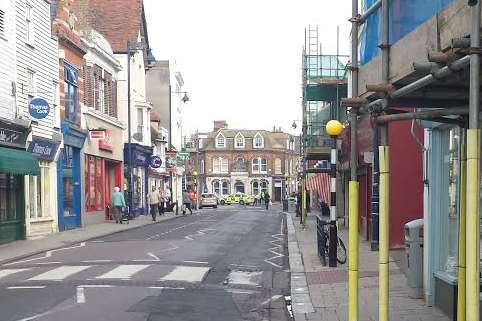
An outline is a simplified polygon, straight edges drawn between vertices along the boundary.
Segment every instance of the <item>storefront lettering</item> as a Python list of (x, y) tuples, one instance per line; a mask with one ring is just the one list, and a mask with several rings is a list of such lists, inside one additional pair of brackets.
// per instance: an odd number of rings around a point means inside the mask
[(51, 142), (40, 139), (33, 138), (35, 139), (30, 143), (28, 147), (28, 151), (34, 155), (36, 157), (40, 159), (50, 160), (54, 160), (55, 154), (59, 145)]
[(103, 150), (112, 151), (113, 151), (114, 147), (113, 143), (113, 139), (111, 130), (107, 129), (105, 131), (105, 138), (100, 140), (99, 141), (99, 149)]

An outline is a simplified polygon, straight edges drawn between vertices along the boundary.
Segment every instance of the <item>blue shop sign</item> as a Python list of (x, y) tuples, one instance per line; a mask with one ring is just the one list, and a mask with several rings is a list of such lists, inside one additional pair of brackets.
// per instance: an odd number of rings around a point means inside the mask
[(54, 158), (57, 151), (59, 145), (45, 140), (37, 139), (34, 138), (32, 142), (29, 145), (27, 150), (39, 159), (47, 160), (52, 161)]
[(135, 152), (134, 155), (134, 163), (138, 166), (146, 166), (148, 164), (147, 159), (147, 155), (139, 152)]
[(151, 156), (150, 159), (150, 167), (155, 168), (160, 168), (162, 164), (162, 161), (160, 157), (158, 156)]
[(41, 98), (33, 98), (29, 104), (29, 113), (33, 118), (38, 119), (42, 119), (47, 117), (50, 111), (50, 107), (48, 103), (45, 99)]

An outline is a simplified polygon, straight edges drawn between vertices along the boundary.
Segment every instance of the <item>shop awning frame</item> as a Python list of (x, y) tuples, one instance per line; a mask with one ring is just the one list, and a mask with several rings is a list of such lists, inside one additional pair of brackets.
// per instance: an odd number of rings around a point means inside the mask
[(12, 174), (17, 175), (25, 175), (40, 176), (40, 169), (38, 160), (30, 153), (24, 150), (17, 149), (11, 148), (0, 147), (0, 172)]

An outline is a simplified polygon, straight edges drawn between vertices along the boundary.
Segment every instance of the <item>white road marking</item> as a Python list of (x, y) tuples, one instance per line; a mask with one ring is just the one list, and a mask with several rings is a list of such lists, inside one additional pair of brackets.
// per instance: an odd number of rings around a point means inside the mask
[(152, 286), (148, 288), (151, 289), (163, 289), (178, 290), (183, 290), (186, 288), (182, 287), (166, 287), (158, 286), (160, 287)]
[(30, 269), (26, 268), (22, 268), (24, 269), (10, 269), (0, 270), (0, 279), (8, 276), (12, 274), (13, 274), (17, 273), (22, 272)]
[(252, 265), (245, 265), (235, 264), (231, 264), (229, 265), (243, 268), (252, 268), (256, 269), (259, 267)]
[(110, 285), (81, 285), (78, 287), (87, 288), (111, 288), (115, 286)]
[(210, 262), (200, 261), (194, 261), (186, 260), (182, 262), (186, 263), (201, 264), (207, 264)]
[(82, 287), (77, 287), (76, 294), (76, 301), (78, 304), (82, 304), (86, 302), (85, 293), (84, 288)]
[(174, 270), (160, 279), (162, 281), (176, 281), (197, 282), (202, 282), (204, 278), (211, 268), (207, 267), (197, 267), (177, 266)]
[(261, 303), (261, 305), (265, 305), (273, 301), (275, 301), (281, 298), (283, 296), (281, 295), (275, 295), (273, 296), (269, 299)]
[(8, 287), (6, 288), (10, 290), (23, 289), (43, 289), (47, 287), (45, 286), (10, 286), (12, 287)]
[(93, 243), (103, 243), (106, 241), (100, 240), (96, 240), (92, 241), (89, 242)]
[[(281, 253), (281, 241), (282, 242), (284, 238), (284, 234), (276, 234), (271, 236), (275, 239), (269, 242), (275, 246), (267, 250), (273, 254), (275, 255), (265, 260), (263, 260), (267, 263), (278, 268), (282, 268), (283, 267), (271, 261), (278, 258), (284, 257), (285, 255)], [(280, 244), (277, 244), (278, 241)]]
[(112, 262), (112, 260), (107, 260), (100, 259), (96, 260), (88, 260), (80, 261), (83, 263), (103, 263)]
[(244, 285), (250, 285), (254, 286), (259, 285), (261, 278), (263, 272), (259, 272), (239, 271), (231, 271), (227, 278), (229, 284)]
[(57, 280), (62, 280), (70, 276), (80, 272), (89, 268), (91, 266), (62, 266), (46, 272), (28, 279), (28, 280), (33, 281), (42, 281), (49, 280), (53, 281)]
[(193, 241), (194, 239), (189, 236), (185, 236), (185, 239), (189, 239), (187, 240)]
[(38, 262), (36, 263), (31, 263), (33, 264), (38, 265), (42, 265), (57, 264), (62, 264), (62, 262)]
[(6, 266), (10, 265), (23, 263), (30, 262), (38, 260), (47, 258), (52, 256), (52, 252), (53, 253), (70, 249), (73, 249), (83, 247), (86, 245), (86, 242), (82, 242), (78, 245), (62, 248), (47, 251), (43, 257), (40, 257), (29, 259), (19, 261), (11, 262), (13, 263), (3, 264)]
[(145, 269), (151, 265), (121, 265), (104, 274), (97, 277), (95, 278), (98, 279), (129, 279), (135, 274)]
[(154, 259), (156, 261), (160, 261), (160, 258), (153, 254), (154, 253), (149, 252), (148, 255)]

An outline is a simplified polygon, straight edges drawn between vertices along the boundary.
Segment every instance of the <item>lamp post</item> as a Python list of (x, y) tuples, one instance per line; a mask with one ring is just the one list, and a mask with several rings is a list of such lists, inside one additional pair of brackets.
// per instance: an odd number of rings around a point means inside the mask
[(197, 179), (199, 174), (196, 170), (192, 172), (192, 176), (194, 177), (194, 181), (196, 197), (196, 210), (200, 209), (199, 208), (199, 194), (198, 181)]
[(329, 267), (337, 267), (337, 244), (338, 238), (337, 234), (336, 213), (336, 180), (337, 158), (337, 138), (343, 130), (343, 125), (339, 121), (335, 120), (330, 120), (326, 125), (325, 129), (327, 134), (331, 136), (333, 140), (333, 145), (331, 150), (330, 173), (331, 181), (331, 185), (330, 192), (331, 190), (330, 205), (330, 215), (329, 236), (330, 240), (329, 245)]

